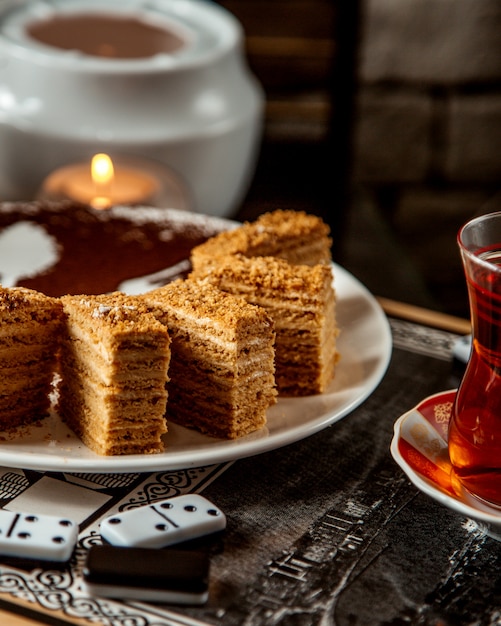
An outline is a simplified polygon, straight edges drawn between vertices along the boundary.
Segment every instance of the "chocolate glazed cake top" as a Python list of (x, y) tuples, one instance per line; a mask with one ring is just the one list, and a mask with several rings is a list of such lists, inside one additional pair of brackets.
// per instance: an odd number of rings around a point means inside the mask
[(177, 210), (146, 207), (115, 207), (102, 211), (83, 205), (67, 202), (54, 203), (42, 202), (11, 202), (0, 204), (0, 284), (7, 286), (24, 286), (52, 296), (68, 294), (97, 294), (122, 289), (131, 282), (142, 287), (140, 278), (159, 273), (142, 283), (152, 288), (185, 274), (190, 270), (189, 259), (191, 249), (216, 233), (228, 228), (231, 222), (217, 218)]

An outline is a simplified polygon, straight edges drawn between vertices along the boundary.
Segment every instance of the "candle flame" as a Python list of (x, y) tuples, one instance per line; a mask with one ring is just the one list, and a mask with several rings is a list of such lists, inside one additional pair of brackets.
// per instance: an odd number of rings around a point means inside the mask
[(107, 208), (111, 205), (110, 194), (110, 189), (114, 179), (114, 168), (112, 160), (107, 154), (100, 153), (93, 156), (91, 163), (91, 176), (95, 189), (95, 196), (91, 203), (96, 208), (102, 209)]
[(107, 154), (101, 153), (96, 155), (92, 158), (91, 165), (91, 174), (93, 182), (97, 185), (108, 185), (113, 181), (114, 175), (114, 169), (112, 160)]

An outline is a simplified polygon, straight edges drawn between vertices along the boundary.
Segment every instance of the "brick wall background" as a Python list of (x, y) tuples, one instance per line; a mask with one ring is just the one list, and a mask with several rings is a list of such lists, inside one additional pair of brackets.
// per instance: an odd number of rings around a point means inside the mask
[(455, 280), (462, 280), (455, 240), (457, 230), (463, 222), (476, 213), (501, 209), (501, 0), (363, 0), (359, 64), (354, 174), (355, 183), (384, 215), (420, 267), (433, 290), (443, 290)]

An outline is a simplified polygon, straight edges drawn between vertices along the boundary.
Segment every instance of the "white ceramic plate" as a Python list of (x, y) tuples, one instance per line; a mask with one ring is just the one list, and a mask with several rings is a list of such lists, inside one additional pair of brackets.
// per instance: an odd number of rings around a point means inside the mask
[(166, 451), (160, 454), (102, 457), (89, 450), (54, 414), (36, 425), (22, 428), (22, 436), (4, 436), (0, 443), (0, 465), (47, 471), (86, 472), (139, 472), (196, 467), (243, 458), (281, 447), (309, 436), (346, 416), (365, 400), (379, 384), (388, 366), (392, 348), (391, 333), (387, 319), (376, 300), (360, 282), (342, 268), (334, 264), (338, 323), (341, 329), (338, 346), (341, 357), (334, 382), (325, 394), (296, 399), (282, 398), (268, 412), (268, 423), (266, 427), (241, 439), (228, 441), (214, 439), (174, 424), (169, 424), (169, 431), (165, 437)]
[(414, 408), (400, 417), (395, 423), (391, 449), (392, 456), (414, 485), (424, 493), (451, 509), (482, 524), (486, 524), (488, 534), (497, 539), (501, 539), (501, 511), (482, 503), (467, 492), (461, 485), (453, 473), (448, 453), (447, 434), (450, 415), (456, 391), (450, 390), (427, 397)]

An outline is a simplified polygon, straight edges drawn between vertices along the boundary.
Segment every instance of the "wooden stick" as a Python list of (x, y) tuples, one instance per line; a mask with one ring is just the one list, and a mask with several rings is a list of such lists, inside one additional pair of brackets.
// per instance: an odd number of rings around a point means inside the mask
[(387, 315), (437, 328), (464, 335), (471, 333), (471, 324), (469, 320), (421, 307), (381, 297), (376, 298)]

